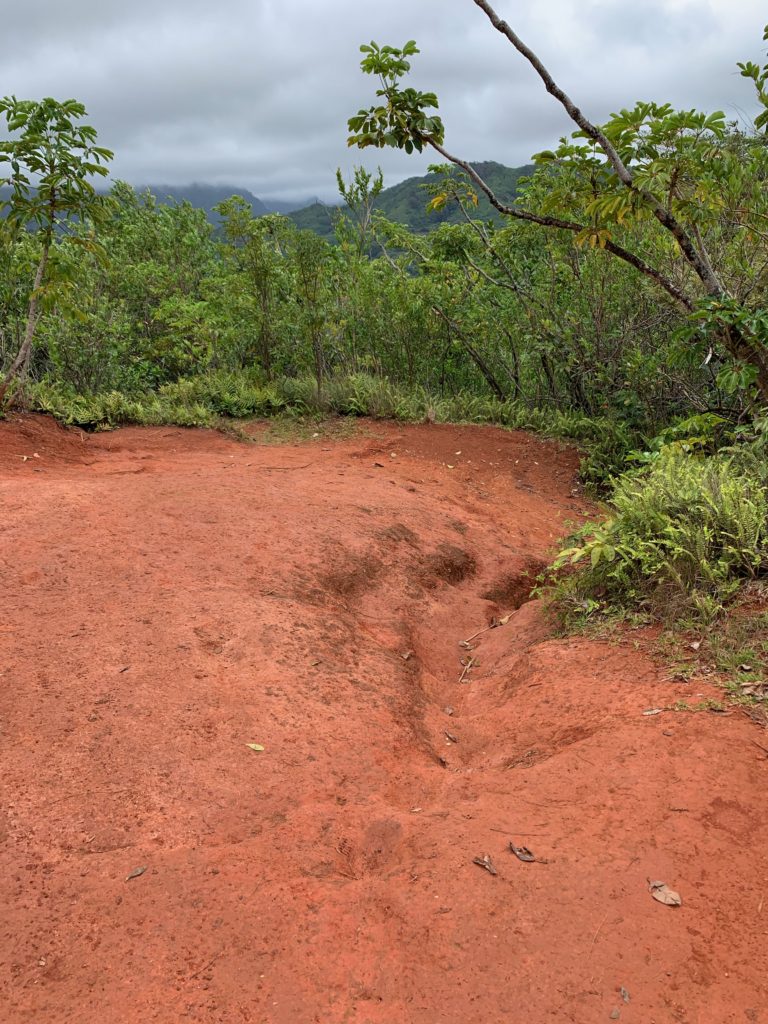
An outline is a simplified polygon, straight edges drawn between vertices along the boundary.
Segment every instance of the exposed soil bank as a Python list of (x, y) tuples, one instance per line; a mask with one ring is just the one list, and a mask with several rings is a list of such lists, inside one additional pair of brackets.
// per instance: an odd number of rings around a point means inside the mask
[[(176, 1024), (183, 1021), (228, 1024), (480, 1024), (609, 1021), (708, 1024), (768, 1021), (768, 907), (764, 903), (768, 842), (768, 760), (752, 741), (768, 741), (743, 715), (643, 713), (708, 691), (670, 683), (632, 647), (550, 639), (539, 606), (526, 602), (530, 576), (583, 505), (574, 487), (576, 455), (539, 439), (495, 429), (364, 424), (351, 439), (263, 447), (242, 445), (209, 432), (134, 428), (88, 437), (31, 417), (0, 424), (0, 646), (0, 1019), (6, 1024)], [(663, 907), (648, 892), (648, 879), (664, 881), (683, 896), (682, 908)], [(506, 624), (479, 636), (471, 653), (458, 642), (519, 607)], [(509, 838), (531, 849), (540, 862), (524, 864), (508, 851)], [(496, 876), (472, 862), (490, 854)]]

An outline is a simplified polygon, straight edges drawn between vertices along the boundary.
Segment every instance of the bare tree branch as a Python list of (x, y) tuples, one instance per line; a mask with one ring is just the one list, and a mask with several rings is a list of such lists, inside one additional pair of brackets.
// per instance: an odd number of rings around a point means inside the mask
[(725, 290), (716, 274), (706, 253), (699, 251), (688, 233), (669, 210), (651, 193), (636, 186), (631, 170), (625, 165), (615, 148), (602, 130), (590, 121), (573, 101), (557, 84), (550, 73), (538, 57), (496, 12), (487, 0), (472, 0), (486, 15), (495, 29), (505, 36), (512, 45), (531, 65), (542, 80), (547, 91), (560, 102), (570, 117), (586, 135), (600, 147), (622, 183), (629, 189), (641, 197), (659, 223), (674, 236), (682, 252), (710, 294), (719, 296), (725, 294)]

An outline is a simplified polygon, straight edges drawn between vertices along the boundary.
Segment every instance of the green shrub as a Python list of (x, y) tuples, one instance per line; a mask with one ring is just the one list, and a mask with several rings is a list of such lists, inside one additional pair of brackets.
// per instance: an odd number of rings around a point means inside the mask
[[(590, 610), (600, 606), (627, 609), (646, 608), (659, 617), (672, 618), (687, 615), (705, 621), (713, 619), (744, 580), (763, 574), (768, 568), (768, 487), (750, 467), (748, 457), (722, 454), (703, 457), (687, 454), (674, 444), (660, 452), (658, 458), (645, 467), (626, 474), (617, 481), (610, 502), (610, 514), (602, 523), (586, 525), (575, 537), (576, 545), (561, 553), (554, 566), (559, 574), (554, 592), (557, 606), (564, 612)], [(573, 565), (574, 572), (562, 571)]]
[(272, 415), (284, 408), (285, 402), (277, 390), (260, 382), (256, 377), (244, 372), (239, 373), (220, 371), (182, 379), (159, 388), (158, 395), (160, 399), (183, 405), (191, 403), (200, 405), (215, 415), (237, 418)]
[(314, 379), (310, 377), (303, 377), (295, 378), (287, 377), (280, 380), (276, 387), (284, 408), (302, 413), (314, 413), (328, 411), (323, 406), (322, 395), (318, 395), (317, 385)]
[(157, 390), (128, 396), (117, 391), (93, 395), (82, 395), (63, 385), (41, 382), (30, 387), (29, 398), (34, 409), (51, 414), (64, 423), (88, 429), (105, 429), (125, 423), (152, 425), (172, 424), (203, 427), (215, 426), (217, 417), (225, 416), (238, 417), (273, 415), (284, 408), (285, 403), (277, 390), (262, 385), (249, 375), (219, 372), (192, 378), (180, 379)]

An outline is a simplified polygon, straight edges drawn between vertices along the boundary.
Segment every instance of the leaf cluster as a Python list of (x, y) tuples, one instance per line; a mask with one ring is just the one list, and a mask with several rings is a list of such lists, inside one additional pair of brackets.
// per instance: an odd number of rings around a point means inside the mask
[[(743, 77), (747, 78), (754, 82), (758, 99), (764, 109), (755, 119), (755, 128), (768, 131), (768, 63), (761, 66), (753, 62), (740, 62), (738, 66)], [(763, 40), (768, 42), (768, 25), (764, 28)]]
[(349, 136), (347, 145), (362, 148), (373, 146), (380, 148), (387, 146), (403, 149), (408, 153), (421, 152), (430, 140), (441, 144), (445, 135), (441, 117), (427, 112), (439, 108), (436, 93), (401, 87), (401, 78), (410, 71), (411, 64), (407, 58), (419, 52), (415, 41), (409, 41), (401, 48), (382, 46), (373, 41), (359, 48), (366, 55), (361, 62), (362, 72), (379, 77), (380, 86), (376, 93), (379, 103), (359, 112), (348, 120)]
[(0, 140), (0, 185), (10, 188), (8, 197), (0, 199), (0, 212), (4, 212), (8, 225), (16, 229), (32, 226), (52, 234), (59, 222), (94, 217), (101, 204), (90, 179), (94, 176), (104, 176), (108, 173), (106, 165), (113, 156), (111, 151), (98, 145), (96, 129), (79, 121), (86, 113), (84, 106), (73, 99), (58, 101), (50, 97), (38, 101), (17, 99), (14, 95), (0, 99), (0, 115), (4, 116), (10, 137)]

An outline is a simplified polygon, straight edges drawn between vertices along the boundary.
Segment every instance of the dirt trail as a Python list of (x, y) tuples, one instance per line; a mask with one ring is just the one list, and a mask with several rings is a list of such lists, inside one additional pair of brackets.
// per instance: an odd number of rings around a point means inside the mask
[[(575, 454), (527, 435), (483, 428), (362, 424), (353, 437), (274, 446), (246, 446), (209, 432), (134, 428), (87, 437), (32, 417), (0, 424), (0, 562), (3, 584), (0, 681), (0, 1018), (6, 1024), (175, 1024), (179, 1022), (285, 1024), (494, 1024), (511, 1021), (721, 1024), (768, 1021), (768, 910), (764, 898), (768, 848), (768, 760), (752, 741), (768, 742), (744, 716), (642, 712), (708, 692), (699, 685), (672, 684), (632, 647), (550, 639), (538, 604), (526, 602), (529, 577), (583, 505), (574, 488)], [(667, 908), (650, 898), (647, 878), (665, 881), (683, 895), (683, 907)], [(470, 653), (458, 642), (521, 605), (506, 624), (481, 635)], [(509, 839), (531, 848), (540, 862), (524, 864), (508, 851)], [(472, 862), (490, 853), (495, 877)], [(460, 657), (477, 659), (460, 684)]]

